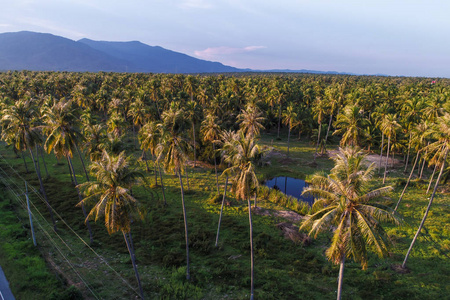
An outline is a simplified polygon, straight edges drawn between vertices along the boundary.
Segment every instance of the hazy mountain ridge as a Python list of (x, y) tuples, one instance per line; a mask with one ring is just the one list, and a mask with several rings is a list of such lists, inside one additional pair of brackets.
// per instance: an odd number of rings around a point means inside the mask
[(121, 42), (96, 41), (85, 38), (77, 41), (50, 34), (25, 31), (0, 33), (0, 71), (13, 70), (54, 71), (96, 72), (100, 71), (113, 72), (173, 73), (213, 73), (236, 72), (276, 72), (299, 73), (336, 74), (349, 74), (351, 73), (328, 72), (309, 70), (262, 70), (240, 69), (224, 65), (218, 62), (214, 62), (198, 59), (185, 54), (165, 49), (159, 46), (150, 46), (139, 41)]
[(103, 42), (86, 39), (76, 41), (46, 33), (41, 33), (22, 31), (21, 32), (5, 33), (0, 34), (0, 70), (66, 71), (85, 71), (96, 72), (100, 71), (115, 72), (138, 72), (161, 73), (193, 73), (216, 72), (238, 72), (242, 70), (218, 63), (197, 59), (184, 54), (165, 49), (157, 46), (153, 47), (139, 42)]

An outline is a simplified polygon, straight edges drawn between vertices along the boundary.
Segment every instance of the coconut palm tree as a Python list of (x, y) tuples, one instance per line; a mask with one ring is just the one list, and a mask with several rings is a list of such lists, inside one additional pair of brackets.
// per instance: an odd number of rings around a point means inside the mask
[(195, 101), (192, 100), (187, 102), (186, 107), (186, 111), (188, 115), (188, 119), (189, 119), (192, 125), (193, 143), (194, 159), (194, 163), (193, 165), (195, 169), (196, 165), (196, 126), (199, 121), (200, 121), (202, 114), (202, 110), (200, 105)]
[(431, 161), (441, 167), (440, 172), (437, 179), (426, 210), (416, 233), (407, 252), (404, 260), (401, 267), (405, 268), (408, 259), (412, 249), (423, 227), (426, 220), (433, 201), (441, 178), (450, 148), (450, 113), (445, 113), (442, 117), (437, 117), (435, 126), (433, 129), (433, 135), (436, 141), (432, 143), (427, 147), (433, 155)]
[(292, 129), (296, 127), (299, 123), (298, 122), (298, 116), (296, 112), (294, 111), (294, 107), (293, 103), (289, 103), (286, 109), (283, 113), (283, 124), (287, 125), (288, 127), (288, 136), (287, 153), (289, 156), (289, 150), (290, 134)]
[[(57, 158), (65, 157), (69, 165), (69, 168), (73, 177), (73, 181), (76, 187), (78, 184), (75, 171), (72, 162), (73, 153), (76, 149), (76, 145), (83, 140), (83, 136), (80, 131), (78, 126), (79, 120), (77, 112), (71, 101), (68, 101), (64, 98), (59, 101), (54, 103), (52, 107), (46, 106), (43, 108), (42, 117), (45, 123), (44, 127), (44, 131), (47, 135), (47, 138), (45, 142), (45, 149), (49, 154), (52, 150)], [(93, 241), (92, 230), (89, 222), (87, 219), (86, 224), (88, 228), (91, 245)], [(88, 217), (83, 203), (81, 206), (85, 218)], [(79, 199), (81, 201), (82, 197), (78, 188), (76, 188)]]
[(414, 128), (411, 133), (412, 138), (411, 139), (411, 144), (415, 145), (416, 151), (417, 151), (413, 166), (404, 188), (394, 209), (395, 212), (398, 209), (399, 205), (402, 200), (408, 186), (410, 182), (416, 166), (420, 159), (420, 155), (423, 150), (426, 139), (430, 133), (429, 126), (427, 120), (426, 122), (421, 123)]
[(367, 252), (369, 244), (381, 256), (387, 255), (388, 251), (389, 240), (387, 234), (381, 226), (381, 222), (392, 222), (397, 224), (401, 221), (396, 214), (392, 214), (390, 209), (376, 202), (377, 198), (393, 189), (389, 186), (373, 190), (369, 190), (369, 181), (374, 172), (374, 163), (366, 169), (363, 164), (364, 155), (359, 149), (353, 148), (341, 149), (335, 160), (335, 166), (327, 177), (319, 174), (313, 176), (311, 185), (304, 190), (302, 194), (310, 194), (317, 197), (312, 209), (317, 212), (307, 216), (300, 229), (309, 229), (309, 234), (315, 237), (321, 232), (329, 230), (330, 226), (336, 226), (330, 247), (326, 251), (327, 258), (340, 266), (337, 299), (341, 299), (344, 268), (346, 259), (351, 257), (361, 263), (363, 269), (367, 268)]
[(336, 130), (332, 135), (342, 134), (342, 138), (340, 142), (341, 146), (351, 145), (352, 146), (358, 146), (361, 137), (364, 136), (364, 126), (366, 122), (362, 115), (361, 109), (356, 105), (347, 105), (343, 110), (343, 112), (337, 115), (337, 119), (335, 124)]
[(253, 227), (251, 209), (251, 194), (256, 191), (258, 187), (258, 181), (255, 172), (255, 166), (254, 162), (255, 158), (260, 156), (261, 152), (260, 148), (254, 138), (248, 137), (241, 130), (239, 133), (239, 137), (231, 146), (228, 156), (224, 160), (232, 166), (228, 168), (223, 172), (233, 178), (232, 191), (238, 200), (247, 200), (248, 207), (250, 239), (251, 263), (251, 294), (250, 299), (254, 299), (254, 262), (253, 239)]
[(388, 137), (387, 154), (385, 164), (385, 168), (383, 180), (383, 184), (385, 183), (387, 172), (387, 168), (389, 156), (389, 153), (391, 145), (391, 139), (395, 136), (397, 131), (400, 127), (400, 126), (397, 121), (397, 117), (396, 114), (387, 114), (383, 119), (381, 126), (381, 130), (385, 133), (383, 134)]
[(96, 124), (92, 125), (88, 125), (82, 129), (85, 137), (85, 142), (84, 146), (87, 154), (88, 154), (91, 161), (95, 161), (101, 158), (102, 152), (103, 151), (101, 146), (103, 141), (106, 137), (106, 127), (102, 124)]
[(157, 176), (158, 172), (160, 179), (162, 192), (163, 194), (164, 205), (167, 205), (165, 194), (164, 184), (161, 170), (159, 162), (156, 158), (157, 156), (157, 151), (158, 145), (160, 141), (161, 135), (160, 129), (157, 123), (152, 121), (147, 123), (140, 129), (139, 134), (139, 140), (142, 148), (144, 152), (149, 151), (155, 159), (154, 160), (155, 185), (158, 185)]
[(101, 159), (92, 163), (90, 167), (90, 172), (96, 179), (90, 182), (86, 182), (78, 186), (86, 197), (77, 205), (89, 205), (94, 202), (95, 204), (87, 216), (86, 221), (90, 218), (94, 218), (96, 222), (102, 215), (105, 220), (105, 225), (109, 235), (121, 230), (128, 249), (139, 288), (141, 298), (144, 299), (143, 291), (137, 267), (133, 248), (130, 244), (130, 236), (132, 215), (137, 214), (142, 217), (139, 208), (137, 200), (130, 192), (133, 186), (136, 185), (143, 176), (130, 162), (130, 158), (126, 157), (125, 151), (117, 155), (110, 155), (107, 151), (103, 151)]
[(187, 218), (184, 195), (184, 191), (182, 177), (185, 169), (184, 167), (187, 159), (186, 155), (189, 145), (185, 137), (186, 129), (188, 128), (189, 124), (184, 115), (183, 109), (179, 109), (172, 105), (169, 109), (163, 112), (162, 117), (163, 122), (160, 126), (161, 134), (161, 140), (157, 147), (158, 161), (162, 161), (165, 171), (178, 175), (180, 186), (185, 232), (186, 254), (186, 261), (187, 265), (186, 276), (187, 280), (190, 280), (189, 244), (189, 240)]
[(316, 159), (317, 153), (320, 142), (320, 138), (322, 126), (322, 124), (326, 107), (326, 102), (321, 98), (323, 97), (317, 97), (315, 102), (313, 106), (313, 111), (314, 119), (316, 119), (319, 125), (318, 133), (318, 137), (314, 156), (314, 162)]
[[(220, 135), (220, 139), (222, 144), (221, 150), (222, 160), (226, 161), (233, 152), (235, 144), (239, 137), (239, 135), (234, 131), (228, 130), (230, 131), (222, 131)], [(218, 245), (220, 229), (224, 205), (226, 197), (227, 189), (228, 185), (229, 175), (228, 173), (223, 173), (226, 177), (224, 190), (219, 217), (218, 226), (215, 245), (217, 247)]]
[(1, 121), (2, 121), (2, 140), (6, 141), (9, 144), (13, 144), (16, 149), (20, 151), (24, 151), (28, 150), (31, 156), (40, 185), (40, 191), (43, 196), (50, 214), (54, 230), (56, 230), (56, 224), (54, 219), (53, 212), (48, 200), (39, 167), (34, 156), (33, 149), (36, 146), (41, 143), (42, 139), (39, 133), (39, 129), (36, 123), (39, 116), (38, 111), (33, 102), (32, 99), (21, 99), (3, 109)]
[(200, 131), (203, 137), (203, 141), (212, 143), (213, 149), (213, 157), (215, 170), (216, 184), (218, 194), (220, 193), (219, 188), (217, 168), (216, 157), (216, 150), (215, 146), (219, 139), (220, 131), (220, 127), (218, 123), (217, 117), (211, 113), (207, 113), (206, 117), (201, 126)]
[(380, 156), (379, 161), (378, 172), (380, 175), (382, 165), (382, 161), (384, 144), (384, 134), (383, 130), (381, 130), (384, 117), (388, 112), (389, 111), (389, 107), (387, 103), (384, 103), (376, 108), (375, 112), (372, 113), (372, 116), (373, 122), (380, 131), (381, 131), (382, 137), (380, 149)]
[(247, 137), (251, 138), (255, 137), (259, 135), (261, 129), (265, 129), (262, 123), (265, 119), (262, 114), (258, 107), (253, 103), (249, 103), (244, 111), (243, 109), (238, 116), (238, 120), (240, 124), (240, 128)]
[[(128, 111), (128, 117), (130, 117), (133, 123), (132, 130), (133, 128), (133, 135), (134, 141), (136, 141), (135, 136), (135, 128), (137, 125), (138, 131), (143, 125), (147, 121), (148, 115), (149, 117), (148, 107), (145, 103), (145, 101), (146, 95), (144, 90), (140, 89), (137, 96), (134, 100), (130, 105), (130, 109)], [(136, 149), (136, 144), (135, 147)]]

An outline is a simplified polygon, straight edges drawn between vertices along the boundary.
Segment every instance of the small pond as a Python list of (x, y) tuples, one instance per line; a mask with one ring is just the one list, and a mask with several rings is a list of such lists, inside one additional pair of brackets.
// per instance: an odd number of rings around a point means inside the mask
[(304, 180), (295, 178), (288, 177), (282, 176), (284, 177), (276, 177), (265, 182), (265, 185), (271, 188), (277, 189), (287, 195), (292, 196), (298, 199), (311, 205), (314, 203), (314, 197), (309, 195), (302, 196), (301, 194), (304, 188), (308, 186), (308, 185)]

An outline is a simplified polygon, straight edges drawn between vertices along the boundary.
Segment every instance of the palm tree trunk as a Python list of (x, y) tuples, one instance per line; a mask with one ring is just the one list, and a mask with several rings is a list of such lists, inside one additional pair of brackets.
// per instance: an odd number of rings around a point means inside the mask
[(91, 181), (90, 180), (88, 173), (85, 166), (84, 160), (81, 154), (81, 152), (76, 144), (75, 143), (75, 147), (79, 157), (82, 164), (83, 169), (86, 177), (87, 182)]
[(137, 144), (137, 138), (136, 133), (135, 126), (133, 123), (132, 126), (133, 137), (134, 145), (134, 150), (137, 150), (138, 149)]
[(43, 149), (39, 146), (36, 147), (38, 153), (38, 148), (41, 155), (45, 171), (46, 171), (46, 178), (50, 177), (49, 176), (48, 170), (46, 164), (44, 156)]
[(319, 123), (319, 127), (318, 136), (316, 147), (314, 157), (314, 163), (316, 160), (317, 152), (320, 140), (321, 130), (321, 125), (323, 124)]
[(177, 171), (178, 175), (180, 184), (182, 203), (184, 222), (185, 232), (186, 252), (186, 259), (187, 263), (186, 278), (188, 280), (190, 280), (190, 273), (189, 254), (189, 245), (188, 228), (186, 210), (184, 198), (184, 195), (183, 184), (180, 170)]
[(415, 235), (408, 250), (402, 265), (402, 268), (405, 268), (407, 260), (410, 254), (416, 240), (425, 222), (430, 209), (440, 180), (443, 172), (448, 152), (448, 149), (445, 149), (445, 154), (442, 163), (441, 169), (434, 187), (434, 189), (430, 198), (429, 203), (425, 212), (423, 218)]
[(26, 171), (26, 173), (30, 173), (29, 172), (26, 160), (25, 161), (25, 156), (23, 151), (21, 151), (21, 155), (23, 160)]
[(277, 139), (281, 138), (280, 137), (280, 133), (281, 119), (281, 102), (280, 100), (280, 104), (278, 116), (278, 126), (277, 135)]
[(254, 258), (253, 239), (253, 227), (252, 223), (251, 204), (250, 197), (248, 197), (248, 205), (249, 221), (250, 241), (251, 262), (251, 291), (250, 300), (253, 300), (254, 298)]
[(383, 180), (383, 184), (385, 184), (386, 176), (387, 172), (387, 168), (389, 156), (390, 144), (390, 137), (388, 137), (388, 143), (387, 154), (385, 164), (385, 168)]
[(419, 179), (422, 179), (424, 167), (425, 167), (426, 161), (425, 156), (426, 158), (427, 153), (425, 153), (425, 155), (423, 159), (423, 163), (422, 165), (420, 174)]
[(218, 226), (216, 237), (215, 246), (216, 247), (218, 246), (219, 236), (220, 229), (222, 217), (224, 204), (226, 198), (227, 188), (228, 180), (228, 176), (227, 174), (226, 179), (224, 191), (221, 207), (220, 212)]
[(429, 191), (432, 184), (433, 180), (438, 164), (436, 163), (434, 168), (433, 171), (433, 172), (430, 179), (429, 183), (426, 193), (427, 195)]
[(256, 187), (254, 198), (254, 205), (255, 209), (257, 206), (257, 197), (258, 191)]
[(216, 182), (218, 196), (220, 194), (219, 187), (218, 179), (217, 168), (216, 157), (215, 144), (213, 141), (213, 151), (214, 157), (213, 155), (214, 161), (215, 170)]
[(405, 167), (404, 172), (406, 173), (409, 161), (410, 152), (411, 144), (412, 132), (410, 132), (409, 139), (408, 148), (407, 155), (405, 163)]
[(342, 291), (342, 287), (344, 271), (345, 259), (345, 255), (344, 255), (340, 263), (339, 277), (338, 282), (337, 300), (339, 300), (341, 299)]
[(122, 231), (130, 256), (135, 274), (136, 278), (137, 279), (141, 298), (144, 299), (144, 295), (140, 279), (136, 264), (134, 252), (132, 248), (131, 247), (126, 234), (124, 231)]
[[(142, 155), (142, 157), (145, 162), (146, 166), (146, 171), (149, 172), (150, 170), (148, 164), (147, 158), (146, 156), (146, 152), (143, 148)], [(155, 175), (156, 173), (156, 167), (155, 169)]]
[(382, 133), (382, 138), (381, 149), (380, 153), (379, 166), (379, 174), (381, 173), (382, 157), (383, 152), (384, 140), (384, 133)]
[(53, 226), (54, 231), (57, 231), (53, 213), (52, 209), (49, 203), (42, 180), (39, 168), (35, 160), (33, 152), (31, 148), (29, 148), (29, 153), (30, 151), (31, 156), (39, 182), (40, 186), (40, 191), (43, 196), (50, 214)]
[(287, 151), (287, 155), (289, 155), (289, 150), (290, 136), (291, 128), (289, 125), (288, 136)]
[(400, 203), (407, 188), (414, 172), (415, 167), (419, 159), (419, 157), (420, 149), (417, 153), (415, 161), (409, 176), (401, 195), (394, 209), (394, 213), (396, 211)]
[(326, 152), (326, 145), (329, 134), (330, 129), (332, 121), (333, 114), (331, 114), (330, 117), (328, 126), (326, 135), (324, 143), (324, 152)]
[(186, 176), (187, 188), (188, 192), (190, 189), (189, 182), (189, 178), (187, 170), (187, 166), (185, 166), (185, 172)]
[[(159, 185), (157, 184), (158, 176), (157, 165), (158, 165), (160, 177), (161, 177), (161, 171), (159, 165), (159, 164), (155, 158), (153, 154), (152, 153), (152, 157), (154, 164), (155, 181), (155, 186)], [(161, 180), (162, 182), (162, 179)]]
[(68, 161), (68, 157), (66, 157), (67, 164), (69, 171), (69, 173), (72, 185), (76, 186), (76, 185), (74, 181), (74, 175), (73, 175), (69, 160)]
[(75, 185), (79, 200), (81, 204), (82, 209), (85, 220), (86, 226), (87, 226), (90, 238), (90, 244), (94, 243), (93, 242), (93, 238), (92, 231), (89, 220), (88, 221), (86, 210), (84, 204), (83, 199), (79, 190), (75, 172), (70, 156), (67, 155), (66, 157), (69, 163), (69, 165), (73, 175)]
[(164, 205), (167, 206), (167, 203), (165, 195), (165, 190), (162, 176), (161, 169), (159, 163), (156, 163), (158, 167), (159, 171), (159, 173), (161, 185), (163, 195)]
[(194, 146), (193, 144), (194, 150), (193, 148), (194, 152), (194, 163), (193, 165), (195, 169), (196, 165), (196, 143), (195, 128), (195, 123), (193, 122), (192, 130), (193, 132), (193, 138)]

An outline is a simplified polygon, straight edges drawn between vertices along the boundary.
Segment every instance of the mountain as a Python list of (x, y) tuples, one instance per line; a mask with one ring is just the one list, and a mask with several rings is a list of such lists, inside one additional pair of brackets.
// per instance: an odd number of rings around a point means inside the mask
[(150, 46), (137, 41), (127, 42), (115, 42), (95, 41), (87, 39), (81, 39), (78, 42), (88, 45), (92, 48), (105, 53), (111, 56), (130, 62), (130, 67), (139, 72), (174, 73), (191, 73), (214, 72), (236, 72), (241, 70), (227, 66), (217, 62), (213, 62), (197, 59), (184, 54), (165, 49), (158, 46)]
[(65, 38), (49, 34), (29, 32), (24, 31), (22, 32), (0, 34), (0, 70), (22, 70), (45, 71), (111, 71), (122, 72), (126, 71), (126, 62), (108, 55), (92, 48), (87, 45)]
[(185, 54), (165, 49), (158, 46), (149, 46), (138, 41), (124, 42), (95, 41), (86, 38), (76, 41), (46, 33), (40, 33), (25, 31), (20, 32), (0, 33), (0, 71), (13, 70), (54, 71), (99, 72), (97, 71), (116, 72), (170, 73), (209, 73), (242, 72), (306, 73), (321, 74), (342, 74), (355, 75), (350, 73), (327, 72), (310, 70), (262, 70), (240, 69), (224, 65), (218, 62), (214, 62), (198, 59)]
[(137, 72), (170, 73), (238, 72), (243, 70), (227, 66), (217, 62), (213, 62), (197, 59), (184, 54), (165, 49), (157, 46), (153, 47), (136, 41), (132, 42), (107, 42), (84, 39), (76, 41), (50, 34), (22, 31), (23, 32), (5, 33), (0, 34), (0, 70), (64, 71), (95, 72), (101, 71), (114, 72)]

